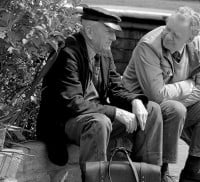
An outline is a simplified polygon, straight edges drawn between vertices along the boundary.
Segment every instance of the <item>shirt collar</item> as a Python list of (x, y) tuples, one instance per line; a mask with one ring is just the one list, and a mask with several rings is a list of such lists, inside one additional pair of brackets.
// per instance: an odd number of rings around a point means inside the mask
[[(185, 44), (180, 50), (177, 50), (180, 53), (181, 56), (186, 46)], [(170, 54), (173, 54), (174, 52)], [(175, 51), (176, 52), (176, 51)]]
[(89, 43), (87, 39), (87, 37), (84, 32), (85, 31), (81, 31), (81, 33), (83, 36), (84, 37), (87, 49), (88, 56), (89, 60), (92, 60), (96, 54), (96, 53)]
[(87, 41), (86, 44), (88, 52), (89, 59), (92, 60), (96, 54), (94, 50), (87, 44)]

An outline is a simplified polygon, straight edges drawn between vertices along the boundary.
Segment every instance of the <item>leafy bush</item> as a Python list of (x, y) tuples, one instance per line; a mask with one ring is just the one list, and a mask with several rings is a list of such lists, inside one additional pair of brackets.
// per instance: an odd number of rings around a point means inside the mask
[(79, 22), (79, 18), (76, 7), (80, 5), (80, 0), (6, 0), (1, 0), (0, 11), (0, 124), (6, 127), (13, 132), (7, 132), (7, 141), (11, 141), (13, 142), (35, 138), (35, 128), (37, 113), (39, 106), (40, 97), (41, 79), (48, 64), (47, 58), (52, 51), (57, 51), (59, 46), (69, 34), (78, 30), (80, 26)]

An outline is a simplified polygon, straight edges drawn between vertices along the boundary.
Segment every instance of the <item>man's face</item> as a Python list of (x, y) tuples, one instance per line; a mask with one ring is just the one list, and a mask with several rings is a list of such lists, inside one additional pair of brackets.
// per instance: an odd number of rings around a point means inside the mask
[(116, 40), (116, 38), (115, 31), (112, 29), (104, 25), (103, 23), (99, 22), (97, 24), (92, 27), (93, 31), (92, 38), (92, 43), (95, 48), (98, 52), (102, 52), (107, 51), (111, 49), (111, 46), (112, 42)]
[(162, 34), (163, 46), (167, 49), (172, 53), (179, 50), (183, 48), (184, 44), (188, 42), (188, 41), (191, 36), (190, 22), (189, 19), (186, 18), (179, 14), (175, 14), (170, 17), (169, 18), (166, 25), (165, 29), (164, 29)]

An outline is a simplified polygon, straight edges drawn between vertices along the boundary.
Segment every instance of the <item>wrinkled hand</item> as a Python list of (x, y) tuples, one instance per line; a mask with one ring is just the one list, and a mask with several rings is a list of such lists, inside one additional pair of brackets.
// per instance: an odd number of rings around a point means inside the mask
[(136, 115), (127, 111), (126, 111), (122, 109), (117, 108), (116, 111), (116, 120), (120, 122), (125, 125), (126, 129), (126, 130), (128, 133), (132, 133), (137, 130), (137, 122)]
[(145, 128), (146, 123), (148, 115), (148, 113), (144, 105), (141, 100), (137, 99), (134, 99), (132, 102), (132, 111), (136, 116), (140, 126), (141, 130), (144, 130)]

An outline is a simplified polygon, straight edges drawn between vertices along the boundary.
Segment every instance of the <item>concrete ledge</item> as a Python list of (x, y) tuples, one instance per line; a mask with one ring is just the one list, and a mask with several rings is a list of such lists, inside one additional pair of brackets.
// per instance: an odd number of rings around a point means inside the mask
[[(12, 147), (12, 149), (4, 149), (6, 152), (11, 151), (8, 156), (4, 151), (0, 156), (1, 161), (0, 166), (0, 181), (3, 182), (81, 182), (81, 172), (79, 164), (79, 159), (80, 151), (78, 146), (72, 145), (68, 146), (69, 161), (66, 166), (61, 167), (54, 164), (49, 161), (44, 143), (37, 141), (30, 142), (24, 143), (19, 147)], [(109, 143), (108, 152), (117, 146), (124, 146), (127, 148), (131, 147), (130, 141), (120, 138)], [(122, 158), (122, 156), (117, 156), (118, 159)]]
[[(79, 155), (79, 147), (72, 145), (68, 147), (69, 157), (69, 161), (66, 166), (62, 167), (55, 165), (49, 161), (46, 154), (46, 150), (45, 145), (41, 142), (36, 141), (32, 142), (24, 143), (22, 147), (14, 147), (8, 150), (20, 152), (16, 160), (16, 157), (12, 157), (10, 160), (15, 170), (11, 168), (6, 168), (7, 164), (1, 160), (1, 164), (2, 168), (0, 176), (3, 182), (81, 182), (81, 173), (80, 168), (78, 163)], [(1, 154), (5, 157), (5, 154)], [(7, 173), (3, 173), (4, 170)]]
[[(67, 165), (63, 167), (58, 166), (53, 164), (48, 160), (45, 145), (41, 142), (35, 141), (33, 142), (28, 142), (23, 144), (23, 147), (14, 147), (11, 149), (3, 149), (3, 151), (0, 151), (0, 182), (81, 182), (81, 173), (78, 161), (79, 157), (79, 147), (74, 145), (69, 146), (68, 149), (69, 157), (69, 161)], [(178, 150), (178, 160), (177, 164), (170, 164), (170, 173), (178, 180), (180, 172), (184, 165), (188, 152), (188, 146), (180, 139)], [(124, 146), (127, 148), (131, 147), (130, 143), (122, 138), (110, 144), (110, 148), (118, 146)], [(118, 156), (118, 161), (121, 157), (123, 156)]]
[[(173, 11), (172, 10), (160, 9), (151, 8), (137, 7), (128, 6), (110, 5), (98, 5), (98, 7), (101, 7), (110, 11), (116, 14), (121, 17), (128, 17), (132, 18), (147, 19), (160, 20), (164, 20), (171, 15)], [(82, 7), (77, 7), (78, 12), (82, 13)], [(90, 4), (90, 6), (97, 6), (94, 4)]]
[(23, 150), (9, 149), (2, 149), (4, 150), (0, 151), (0, 179), (3, 180), (7, 179), (8, 178), (13, 180), (14, 179), (15, 179), (19, 167), (23, 161)]

